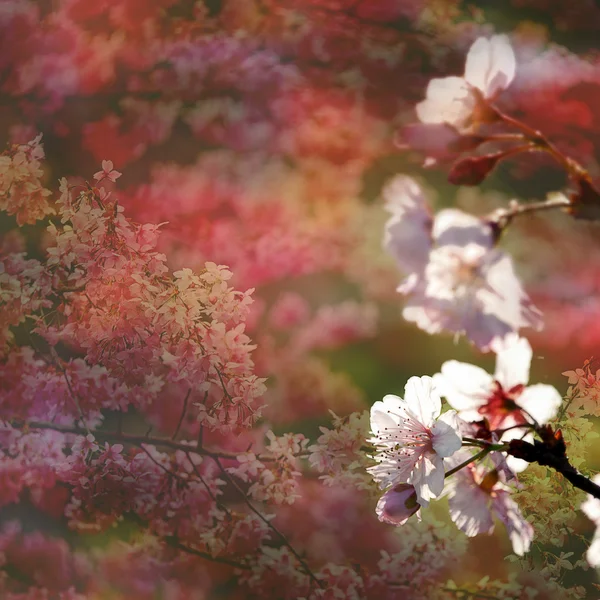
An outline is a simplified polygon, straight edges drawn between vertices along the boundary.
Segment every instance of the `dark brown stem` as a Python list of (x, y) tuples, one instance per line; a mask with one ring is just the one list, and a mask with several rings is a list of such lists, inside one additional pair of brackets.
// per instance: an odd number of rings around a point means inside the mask
[(591, 495), (595, 498), (600, 499), (600, 486), (595, 483), (577, 471), (570, 463), (566, 454), (566, 447), (559, 429), (554, 435), (547, 425), (537, 430), (543, 440), (535, 440), (533, 444), (522, 440), (510, 440), (508, 454), (531, 463), (536, 462), (541, 465), (550, 467), (559, 473), (575, 487)]

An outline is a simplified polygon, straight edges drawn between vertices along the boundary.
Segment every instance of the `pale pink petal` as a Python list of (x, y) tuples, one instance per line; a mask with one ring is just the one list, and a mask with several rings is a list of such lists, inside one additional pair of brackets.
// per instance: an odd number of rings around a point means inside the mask
[(393, 178), (385, 187), (383, 191), (383, 196), (386, 201), (385, 207), (392, 215), (386, 224), (383, 243), (383, 247), (395, 258), (401, 271), (410, 273), (422, 271), (427, 263), (429, 253), (431, 245), (430, 234), (432, 219), (427, 203), (420, 187), (411, 177), (399, 175)]
[(475, 485), (470, 474), (466, 473), (463, 477), (459, 477), (453, 482), (449, 497), (449, 508), (451, 519), (469, 538), (483, 533), (490, 534), (494, 528), (494, 524), (489, 505), (491, 500), (488, 495)]
[(444, 467), (444, 459), (435, 454), (430, 454), (424, 453), (416, 464), (407, 482), (413, 485), (417, 496), (417, 500), (420, 505), (426, 507), (431, 499), (440, 496), (444, 487), (445, 472)]
[(475, 99), (465, 80), (460, 77), (433, 78), (429, 83), (426, 93), (426, 99), (416, 105), (417, 116), (421, 122), (431, 124), (447, 123), (459, 129), (463, 129), (467, 126), (475, 106)]
[[(453, 414), (446, 413), (431, 427), (432, 437), (432, 446), (437, 455), (444, 457), (448, 457), (452, 455), (461, 448), (462, 442), (461, 438), (457, 432), (457, 426), (453, 428), (452, 421), (452, 417), (457, 415), (454, 411), (448, 411)], [(445, 422), (444, 417), (450, 422)]]
[(554, 387), (546, 384), (537, 384), (525, 388), (517, 400), (517, 404), (535, 419), (539, 424), (544, 424), (551, 420), (557, 413), (562, 401), (562, 397)]
[(516, 63), (515, 56), (507, 36), (499, 35), (490, 39), (482, 38), (477, 39), (471, 47), (467, 56), (465, 70), (465, 80), (471, 85), (479, 89), (486, 98), (492, 98), (500, 91), (507, 88), (513, 80), (516, 69)]
[(441, 400), (438, 393), (434, 387), (432, 378), (427, 376), (421, 377), (411, 377), (408, 381), (405, 387), (405, 397), (404, 401), (408, 410), (426, 427), (429, 427), (439, 415), (441, 411)]
[(401, 398), (388, 394), (383, 400), (375, 402), (371, 408), (370, 414), (371, 420), (371, 430), (376, 436), (398, 426), (400, 419), (399, 415)]
[(529, 372), (532, 355), (532, 349), (527, 339), (521, 338), (515, 333), (508, 335), (503, 339), (493, 344), (492, 348), (497, 354), (495, 378), (502, 386), (506, 392), (515, 386), (528, 384), (529, 376)]
[(460, 417), (468, 421), (479, 420), (481, 417), (477, 411), (478, 408), (486, 404), (492, 390), (493, 378), (481, 368), (473, 365), (452, 360), (444, 363), (439, 374), (435, 375), (435, 385), (441, 396), (445, 397), (449, 404), (460, 413)]
[(525, 520), (518, 506), (506, 491), (497, 491), (492, 503), (498, 518), (502, 521), (506, 528), (515, 554), (522, 555), (528, 551), (533, 540), (534, 530), (530, 523)]

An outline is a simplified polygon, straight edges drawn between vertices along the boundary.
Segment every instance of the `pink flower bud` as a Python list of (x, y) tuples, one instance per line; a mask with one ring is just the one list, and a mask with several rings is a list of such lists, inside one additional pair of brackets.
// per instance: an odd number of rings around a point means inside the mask
[(379, 500), (376, 508), (376, 512), (380, 521), (395, 525), (402, 525), (414, 514), (420, 509), (420, 505), (417, 500), (417, 496), (414, 486), (409, 484), (401, 483), (387, 491)]
[(448, 178), (449, 182), (456, 185), (461, 185), (474, 186), (481, 183), (495, 167), (498, 162), (506, 156), (506, 151), (480, 156), (464, 158), (456, 162), (451, 169)]

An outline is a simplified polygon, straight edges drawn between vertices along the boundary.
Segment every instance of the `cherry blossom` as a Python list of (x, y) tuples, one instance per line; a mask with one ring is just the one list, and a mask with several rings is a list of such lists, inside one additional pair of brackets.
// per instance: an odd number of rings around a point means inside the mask
[(445, 397), (461, 418), (467, 421), (476, 421), (487, 418), (491, 431), (529, 422), (533, 419), (539, 424), (544, 424), (554, 417), (562, 401), (560, 394), (554, 387), (546, 384), (537, 384), (528, 386), (532, 350), (528, 341), (514, 334), (495, 344), (496, 355), (496, 368), (493, 376), (476, 366), (452, 360), (444, 363), (441, 368), (441, 373), (434, 376), (436, 386), (441, 396)]
[(482, 220), (456, 209), (441, 210), (431, 222), (423, 195), (417, 183), (407, 176), (397, 176), (386, 188), (387, 209), (393, 214), (386, 224), (384, 244), (408, 276), (398, 289), (407, 299), (403, 312), (404, 317), (429, 333), (439, 333), (445, 330), (466, 336), (482, 350), (489, 350), (494, 342), (523, 327), (541, 328), (540, 313), (531, 303), (516, 276), (510, 256), (497, 248), (491, 227)]
[(507, 35), (495, 35), (488, 39), (482, 37), (477, 39), (470, 49), (466, 59), (465, 72), (463, 78), (455, 76), (431, 80), (426, 90), (426, 99), (417, 105), (416, 109), (418, 117), (423, 123), (434, 124), (445, 123), (465, 132), (473, 128), (481, 121), (485, 121), (485, 103), (494, 99), (500, 92), (508, 87), (515, 76), (516, 60)]
[[(584, 513), (594, 524), (596, 528), (595, 534), (586, 554), (589, 564), (595, 567), (600, 567), (600, 500), (589, 495), (588, 497), (582, 504), (580, 508)], [(593, 479), (594, 484), (600, 485), (600, 475), (596, 475)]]
[[(522, 555), (528, 551), (533, 539), (533, 528), (523, 516), (517, 504), (511, 497), (511, 489), (500, 481), (498, 473), (494, 470), (490, 470), (483, 465), (470, 463), (448, 479), (444, 493), (449, 499), (450, 516), (455, 524), (470, 537), (484, 533), (491, 534), (495, 527), (493, 517), (496, 516), (506, 527), (515, 554)], [(469, 457), (469, 451), (461, 450), (449, 459), (449, 467), (457, 466)]]
[(430, 499), (441, 495), (444, 483), (444, 458), (452, 455), (461, 445), (461, 439), (451, 424), (454, 415), (453, 411), (440, 416), (441, 408), (441, 401), (430, 377), (411, 377), (405, 386), (405, 399), (389, 394), (381, 401), (376, 402), (371, 409), (371, 429), (374, 435), (370, 440), (378, 450), (374, 457), (379, 464), (368, 469), (382, 489), (406, 483), (414, 486), (418, 503), (423, 506), (427, 506)]
[(112, 161), (108, 160), (102, 160), (102, 171), (99, 171), (94, 174), (94, 180), (101, 181), (106, 178), (107, 179), (114, 183), (122, 174), (114, 169)]

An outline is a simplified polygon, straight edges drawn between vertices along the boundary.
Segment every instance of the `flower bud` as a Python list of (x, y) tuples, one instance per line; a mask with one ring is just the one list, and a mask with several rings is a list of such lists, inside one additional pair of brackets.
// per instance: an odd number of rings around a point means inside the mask
[(449, 182), (456, 185), (461, 185), (474, 186), (481, 183), (495, 167), (498, 162), (506, 156), (506, 150), (492, 154), (465, 158), (458, 161), (452, 166), (448, 178)]
[(376, 508), (376, 512), (380, 521), (395, 525), (402, 525), (414, 514), (420, 509), (420, 505), (417, 500), (416, 492), (414, 486), (403, 483), (397, 485), (385, 493), (379, 500)]

